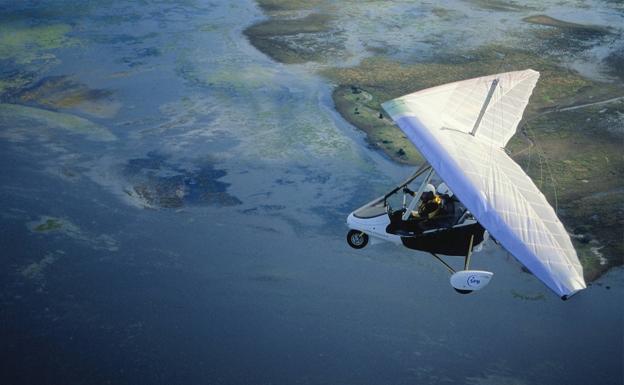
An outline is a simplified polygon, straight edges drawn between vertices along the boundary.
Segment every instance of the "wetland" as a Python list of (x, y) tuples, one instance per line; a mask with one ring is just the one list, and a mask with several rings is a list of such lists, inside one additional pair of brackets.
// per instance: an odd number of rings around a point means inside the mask
[[(129, 0), (32, 2), (0, 1), (0, 240), (0, 340), (0, 383), (76, 384), (199, 383), (293, 384), (440, 384), (621, 384), (624, 276), (621, 265), (622, 191), (622, 125), (621, 74), (623, 9), (619, 3), (588, 0), (580, 2), (479, 0), (446, 0), (433, 4), (408, 1), (199, 0), (134, 2)], [(425, 254), (379, 244), (355, 252), (345, 243), (345, 216), (411, 173), (420, 156), (378, 107), (381, 102), (434, 84), (529, 66), (543, 73), (521, 127), (507, 149), (557, 208), (578, 249), (590, 287), (564, 303), (501, 248), (490, 242), (472, 259), (474, 267), (496, 272), (487, 290), (467, 296), (457, 295), (448, 284), (448, 273)]]
[[(429, 87), (499, 72), (531, 68), (540, 72), (540, 77), (517, 133), (508, 146), (511, 155), (529, 174), (554, 206), (561, 207), (559, 214), (564, 224), (573, 237), (588, 279), (593, 280), (611, 268), (624, 264), (624, 242), (621, 235), (624, 221), (622, 201), (624, 160), (621, 150), (624, 139), (622, 128), (624, 85), (621, 78), (608, 76), (619, 71), (619, 65), (608, 59), (621, 54), (622, 30), (614, 27), (565, 21), (545, 14), (521, 15), (535, 12), (536, 8), (524, 9), (510, 2), (483, 2), (480, 6), (508, 13), (504, 17), (517, 19), (519, 24), (539, 26), (525, 29), (523, 38), (518, 39), (519, 31), (513, 31), (514, 38), (506, 42), (483, 43), (477, 46), (442, 50), (426, 57), (397, 57), (396, 53), (374, 50), (354, 66), (340, 64), (305, 51), (288, 50), (288, 56), (297, 55), (297, 59), (279, 60), (284, 47), (265, 41), (259, 45), (255, 39), (258, 25), (281, 35), (283, 30), (276, 27), (295, 14), (311, 8), (285, 2), (290, 13), (269, 13), (269, 19), (246, 30), (252, 44), (276, 60), (286, 63), (320, 62), (319, 72), (334, 84), (332, 99), (336, 109), (345, 120), (364, 132), (368, 143), (399, 164), (418, 165), (424, 160), (414, 147), (386, 115), (380, 106), (382, 102)], [(583, 57), (587, 51), (606, 45), (615, 46), (602, 62), (593, 63), (603, 75), (588, 76), (570, 65), (570, 55)], [(309, 16), (295, 19), (297, 27), (292, 33), (301, 33), (310, 27), (316, 32), (338, 30), (342, 19), (333, 13), (333, 23), (319, 24), (308, 20)], [(430, 18), (457, 18), (458, 9), (446, 10), (437, 8), (421, 10), (431, 13)], [(328, 5), (322, 2), (314, 10), (316, 18), (321, 18)], [(588, 200), (589, 189), (598, 195)], [(407, 36), (411, 27), (405, 27)], [(590, 242), (594, 247), (585, 247)]]

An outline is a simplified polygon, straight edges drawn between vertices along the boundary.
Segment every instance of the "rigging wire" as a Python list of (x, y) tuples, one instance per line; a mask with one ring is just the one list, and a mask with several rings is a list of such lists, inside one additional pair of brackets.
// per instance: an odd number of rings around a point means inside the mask
[(536, 140), (537, 138), (533, 132), (527, 124), (526, 128), (527, 132), (534, 138), (533, 141), (538, 156), (540, 167), (540, 190), (543, 186), (543, 168), (544, 164), (551, 182), (553, 190), (555, 213), (558, 214), (558, 202), (557, 183), (555, 179), (547, 157), (545, 152), (537, 142)]
[[(529, 133), (525, 131), (525, 136), (526, 136), (528, 141), (529, 141), (528, 153), (528, 157), (526, 166), (525, 168), (527, 171), (531, 169), (530, 168), (532, 164), (532, 152), (533, 142), (531, 138), (529, 138), (528, 134)], [(524, 126), (522, 129), (525, 130)]]
[[(524, 124), (528, 133), (535, 139), (532, 140), (529, 138), (533, 143), (536, 148), (536, 154), (537, 154), (540, 167), (540, 189), (543, 188), (544, 177), (543, 172), (544, 165), (546, 166), (546, 170), (552, 184), (554, 198), (555, 212), (557, 215), (558, 211), (558, 201), (557, 184), (549, 162), (544, 150), (539, 145), (536, 140), (537, 138), (531, 130), (528, 124)], [(499, 73), (506, 61), (506, 55), (503, 55), (496, 72)], [(528, 172), (531, 162), (531, 150), (529, 147), (528, 164), (526, 169)], [(504, 110), (501, 106), (501, 128), (504, 121)], [(501, 91), (502, 93), (502, 86)]]

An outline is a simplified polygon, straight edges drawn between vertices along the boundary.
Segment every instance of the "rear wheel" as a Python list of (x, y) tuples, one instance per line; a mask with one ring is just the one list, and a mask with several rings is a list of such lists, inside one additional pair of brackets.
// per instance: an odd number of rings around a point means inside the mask
[(368, 235), (361, 231), (357, 230), (350, 230), (347, 235), (347, 241), (350, 246), (355, 249), (359, 249), (363, 248), (367, 245), (368, 241)]

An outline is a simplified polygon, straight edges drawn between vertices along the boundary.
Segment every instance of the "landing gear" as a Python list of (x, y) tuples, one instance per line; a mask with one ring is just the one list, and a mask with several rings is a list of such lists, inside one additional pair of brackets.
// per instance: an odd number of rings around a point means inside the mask
[(471, 236), (467, 253), (464, 260), (464, 270), (456, 271), (451, 266), (434, 253), (430, 253), (447, 268), (451, 274), (450, 281), (451, 286), (453, 287), (455, 291), (461, 294), (468, 294), (481, 289), (487, 285), (493, 276), (493, 273), (485, 271), (475, 270), (469, 270), (470, 259), (473, 249), (474, 236)]
[(367, 245), (368, 241), (368, 235), (362, 231), (354, 230), (350, 230), (347, 235), (347, 241), (350, 246), (355, 249), (362, 249)]

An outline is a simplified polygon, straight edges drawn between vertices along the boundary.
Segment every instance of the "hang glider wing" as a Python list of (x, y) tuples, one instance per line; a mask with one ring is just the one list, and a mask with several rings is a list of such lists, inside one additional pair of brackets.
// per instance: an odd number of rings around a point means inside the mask
[(383, 107), (450, 188), (483, 226), (520, 262), (557, 294), (565, 298), (586, 287), (582, 268), (568, 234), (544, 196), (522, 169), (506, 153), (503, 148), (515, 132), (539, 76), (538, 72), (531, 70), (504, 73), (462, 81), (420, 91), (384, 103)]

